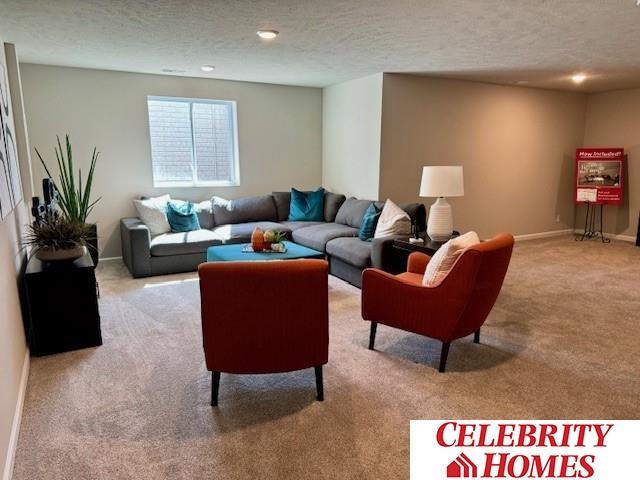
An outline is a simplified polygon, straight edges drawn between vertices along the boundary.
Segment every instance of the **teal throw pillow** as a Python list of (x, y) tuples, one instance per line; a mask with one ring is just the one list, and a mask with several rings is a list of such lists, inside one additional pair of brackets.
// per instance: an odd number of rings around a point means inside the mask
[(180, 202), (170, 201), (167, 205), (167, 218), (172, 232), (187, 232), (201, 229), (200, 226), (196, 210), (191, 202)]
[(290, 209), (288, 221), (316, 221), (320, 222), (324, 221), (324, 189), (320, 188), (314, 192), (302, 192), (292, 188), (291, 195)]
[(365, 212), (362, 221), (358, 236), (361, 240), (366, 241), (370, 241), (374, 236), (377, 224), (379, 219), (382, 212), (382, 209), (376, 207), (376, 205), (372, 202)]

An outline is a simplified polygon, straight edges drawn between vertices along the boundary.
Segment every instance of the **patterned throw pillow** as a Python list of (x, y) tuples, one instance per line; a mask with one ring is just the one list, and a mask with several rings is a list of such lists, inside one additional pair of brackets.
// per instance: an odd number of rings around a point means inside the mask
[(288, 221), (313, 221), (322, 222), (324, 219), (324, 188), (320, 188), (314, 192), (301, 192), (292, 187), (291, 192), (291, 200)]
[(170, 195), (166, 194), (162, 196), (133, 201), (135, 207), (141, 220), (148, 228), (152, 237), (171, 231), (166, 212), (167, 204), (170, 200)]
[(174, 201), (167, 204), (167, 216), (172, 232), (188, 232), (200, 229), (200, 226), (196, 210), (191, 202), (178, 202)]
[(361, 240), (366, 241), (370, 241), (374, 236), (376, 229), (382, 210), (376, 207), (375, 203), (371, 203), (371, 204), (365, 212), (362, 221), (359, 231), (358, 235)]
[(481, 242), (475, 231), (470, 231), (466, 233), (450, 240), (440, 247), (430, 260), (424, 274), (422, 283), (424, 286), (433, 287), (439, 285), (451, 270), (456, 261), (467, 248)]

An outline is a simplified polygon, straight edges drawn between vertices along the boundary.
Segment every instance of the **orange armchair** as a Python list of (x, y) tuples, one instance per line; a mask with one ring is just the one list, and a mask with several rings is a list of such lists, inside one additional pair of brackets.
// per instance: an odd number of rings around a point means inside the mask
[(288, 260), (284, 261), (250, 262), (214, 262), (204, 263), (199, 266), (203, 344), (207, 369), (212, 372), (211, 406), (217, 406), (221, 372), (240, 374), (280, 373), (315, 367), (317, 399), (323, 400), (322, 366), (328, 362), (328, 263), (323, 260)]
[(376, 269), (367, 269), (363, 272), (362, 291), (362, 316), (365, 321), (371, 321), (369, 349), (373, 350), (378, 323), (440, 340), (442, 344), (439, 371), (444, 373), (450, 344), (454, 340), (475, 333), (474, 342), (479, 343), (480, 329), (494, 305), (502, 286), (510, 261), (514, 240), (511, 234), (503, 233), (487, 241), (466, 249), (440, 284), (434, 287), (422, 286), (422, 278), (430, 257), (421, 253), (412, 253), (408, 258), (407, 272), (395, 276)]

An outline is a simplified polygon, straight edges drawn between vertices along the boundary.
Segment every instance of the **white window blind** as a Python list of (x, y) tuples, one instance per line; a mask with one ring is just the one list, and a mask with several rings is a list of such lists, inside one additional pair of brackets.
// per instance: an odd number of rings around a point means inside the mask
[(150, 96), (148, 100), (148, 110), (154, 186), (198, 186), (239, 185), (239, 178), (236, 115), (236, 102), (228, 101), (188, 99)]

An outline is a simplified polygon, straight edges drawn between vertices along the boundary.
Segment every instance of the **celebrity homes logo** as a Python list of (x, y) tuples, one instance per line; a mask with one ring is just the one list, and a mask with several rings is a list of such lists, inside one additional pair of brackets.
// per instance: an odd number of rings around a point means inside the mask
[(443, 420), (437, 421), (415, 420), (411, 422), (411, 479), (475, 478), (480, 479), (567, 479), (571, 478), (596, 480), (637, 478), (634, 448), (640, 435), (640, 421), (583, 420), (577, 421), (485, 420)]

